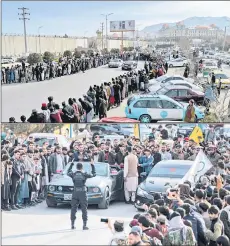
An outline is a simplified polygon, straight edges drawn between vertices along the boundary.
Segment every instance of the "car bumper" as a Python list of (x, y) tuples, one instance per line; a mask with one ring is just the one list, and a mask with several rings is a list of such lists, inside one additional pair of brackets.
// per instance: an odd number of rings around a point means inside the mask
[(155, 200), (144, 197), (142, 197), (137, 195), (135, 201), (135, 205), (134, 203), (135, 208), (142, 210), (144, 210), (143, 207), (144, 204), (149, 204), (149, 203), (153, 204), (155, 202), (153, 201)]
[[(72, 194), (70, 193), (66, 193), (48, 192), (47, 194), (47, 198), (45, 198), (51, 202), (51, 203), (64, 204), (70, 204), (71, 202), (71, 200), (65, 200), (64, 198), (64, 194)], [(87, 194), (88, 202), (88, 204), (98, 204), (102, 201), (103, 197), (104, 196), (100, 193), (95, 193), (93, 194)]]

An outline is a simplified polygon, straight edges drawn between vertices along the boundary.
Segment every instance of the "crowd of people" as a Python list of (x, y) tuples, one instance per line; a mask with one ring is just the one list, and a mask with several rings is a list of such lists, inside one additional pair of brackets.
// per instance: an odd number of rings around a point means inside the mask
[[(107, 112), (112, 108), (120, 106), (121, 102), (131, 94), (139, 91), (143, 91), (147, 89), (150, 78), (154, 77), (156, 78), (167, 73), (168, 67), (166, 62), (165, 64), (161, 58), (154, 63), (151, 61), (146, 61), (144, 65), (144, 69), (140, 69), (136, 71), (131, 71), (114, 78), (112, 78), (110, 82), (105, 82), (100, 85), (94, 85), (89, 87), (89, 89), (83, 97), (78, 99), (69, 97), (68, 102), (62, 102), (62, 105), (58, 104), (52, 96), (49, 97), (47, 103), (42, 103), (40, 113), (37, 109), (33, 109), (31, 115), (27, 117), (23, 114), (20, 118), (21, 122), (38, 123), (68, 123), (91, 122), (94, 117), (98, 117), (101, 119), (107, 116)], [(14, 117), (10, 117), (9, 122), (14, 123), (18, 122)]]
[[(90, 57), (76, 58), (70, 58), (66, 57), (59, 59), (59, 62), (55, 62), (39, 63), (31, 65), (22, 60), (22, 64), (13, 65), (9, 67), (2, 68), (2, 75), (1, 80), (2, 84), (23, 83), (48, 80), (58, 77), (74, 74), (81, 72), (85, 72), (87, 70), (108, 64), (109, 60), (116, 57), (111, 54), (102, 55), (96, 54)], [(125, 60), (129, 59), (130, 54), (128, 53), (118, 57), (121, 57)]]
[(136, 214), (130, 222), (130, 231), (128, 236), (124, 231), (124, 221), (115, 221), (114, 225), (109, 219), (108, 226), (113, 231), (112, 245), (121, 245), (128, 240), (128, 245), (151, 245), (192, 246), (196, 245), (207, 246), (228, 246), (230, 237), (230, 140), (223, 135), (217, 136), (212, 125), (207, 132), (202, 143), (198, 144), (193, 139), (179, 135), (169, 140), (170, 130), (162, 125), (157, 128), (153, 128), (147, 139), (142, 141), (138, 138), (128, 136), (124, 139), (111, 141), (110, 139), (105, 140), (100, 138), (98, 133), (89, 133), (90, 138), (83, 141), (73, 140), (69, 148), (57, 146), (50, 146), (48, 141), (39, 146), (34, 142), (34, 138), (30, 137), (26, 142), (9, 131), (6, 136), (2, 137), (1, 148), (1, 201), (2, 209), (7, 211), (21, 209), (41, 203), (46, 198), (46, 188), (50, 180), (56, 175), (63, 171), (66, 165), (72, 161), (81, 162), (94, 160), (96, 162), (107, 162), (111, 165), (118, 165), (124, 172), (124, 183), (125, 203), (130, 204), (135, 204), (135, 194), (138, 184), (143, 181), (142, 172), (149, 173), (154, 166), (161, 160), (190, 160), (194, 161), (201, 150), (206, 154), (213, 166), (193, 187), (190, 181), (186, 181), (179, 185), (168, 190), (166, 195), (155, 194), (153, 203), (143, 204), (143, 213)]

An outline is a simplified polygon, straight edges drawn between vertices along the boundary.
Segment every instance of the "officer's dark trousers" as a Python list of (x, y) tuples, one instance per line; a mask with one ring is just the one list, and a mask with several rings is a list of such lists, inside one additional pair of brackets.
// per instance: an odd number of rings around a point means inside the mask
[(79, 206), (79, 204), (80, 204), (82, 212), (82, 218), (83, 222), (86, 222), (88, 220), (87, 211), (88, 202), (87, 199), (87, 192), (85, 191), (75, 191), (72, 198), (71, 205), (71, 221), (75, 221), (76, 217), (76, 213)]
[(14, 205), (16, 205), (18, 201), (19, 190), (20, 186), (20, 179), (12, 178), (11, 193), (11, 206)]

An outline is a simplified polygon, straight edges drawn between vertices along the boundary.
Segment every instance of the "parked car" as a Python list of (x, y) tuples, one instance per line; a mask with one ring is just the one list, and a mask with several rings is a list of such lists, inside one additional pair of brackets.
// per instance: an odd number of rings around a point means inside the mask
[(136, 68), (137, 68), (137, 62), (135, 61), (125, 61), (122, 65), (122, 70), (132, 70)]
[(178, 80), (176, 81), (180, 80), (185, 81), (192, 83), (194, 82), (194, 80), (190, 78), (186, 78), (180, 75), (170, 75), (172, 76), (166, 75), (164, 75), (157, 78), (158, 79), (153, 79), (149, 80), (149, 85), (160, 83), (162, 83), (163, 84), (173, 80)]
[(123, 135), (129, 135), (130, 133), (131, 132), (124, 129), (120, 126), (117, 124), (110, 125), (106, 124), (91, 124), (90, 127), (91, 132), (96, 132), (100, 134), (105, 134), (110, 135), (114, 133), (116, 134)]
[(173, 80), (169, 81), (165, 83), (161, 83), (150, 85), (148, 89), (150, 93), (151, 92), (155, 92), (161, 88), (171, 86), (184, 86), (195, 91), (203, 91), (204, 89), (200, 86), (193, 84), (184, 80)]
[(167, 160), (165, 161), (161, 161), (156, 164), (152, 169), (146, 178), (138, 187), (136, 191), (136, 195), (135, 206), (138, 209), (142, 209), (143, 204), (150, 204), (154, 202), (154, 197), (156, 193), (160, 194), (165, 195), (167, 190), (168, 189), (177, 185), (190, 169), (194, 161), (180, 160)]
[(212, 71), (213, 70), (217, 70), (218, 68), (217, 63), (213, 61), (204, 61), (203, 66), (203, 70), (211, 70)]
[(184, 67), (189, 63), (188, 60), (180, 58), (179, 58), (172, 60), (168, 61), (168, 66), (172, 68), (173, 67)]
[(123, 62), (121, 59), (113, 59), (115, 60), (111, 60), (108, 64), (108, 67), (111, 68), (118, 68), (122, 66)]
[(179, 86), (173, 85), (171, 85), (166, 87), (166, 86), (161, 88), (155, 92), (150, 92), (150, 94), (155, 93), (159, 95), (165, 95), (177, 101), (189, 102), (192, 98), (197, 104), (203, 104), (204, 100), (204, 93), (200, 91), (195, 91), (185, 86), (183, 86), (177, 85)]
[[(186, 108), (187, 110), (188, 103), (178, 102), (171, 98), (165, 95), (152, 95), (149, 94), (145, 95), (140, 95), (134, 96), (128, 99), (126, 108), (125, 109), (125, 113), (127, 118), (136, 119), (143, 123), (150, 123), (153, 121), (155, 122), (163, 120), (172, 121), (183, 121), (185, 116)], [(196, 106), (195, 107), (195, 115), (197, 121), (203, 119), (205, 115), (203, 111)]]
[(177, 130), (177, 134), (179, 135), (183, 135), (185, 137), (189, 137), (193, 130), (196, 125), (197, 124), (188, 123), (190, 124), (181, 124), (177, 125), (179, 126)]
[[(219, 79), (221, 78), (222, 85), (221, 87), (222, 89), (226, 89), (230, 88), (230, 80), (229, 76), (226, 75), (223, 71), (219, 70), (216, 70), (212, 72), (215, 74), (216, 82), (216, 84), (219, 84)], [(212, 74), (210, 73), (209, 77), (209, 81), (211, 81), (211, 78)]]
[(34, 139), (34, 144), (39, 146), (42, 147), (45, 142), (47, 142), (52, 146), (59, 145), (61, 147), (65, 147), (69, 148), (70, 144), (70, 143), (65, 136), (56, 134), (48, 133), (33, 133), (31, 134), (30, 134), (25, 142), (27, 143), (29, 141), (30, 137), (33, 137)]
[[(99, 209), (108, 209), (110, 202), (114, 200), (120, 201), (124, 200), (123, 174), (123, 170), (116, 166), (109, 165), (108, 163), (97, 162), (93, 165), (95, 165), (96, 172), (96, 176), (92, 178), (87, 179), (86, 184), (87, 190), (88, 204), (97, 204)], [(66, 174), (71, 163), (68, 163), (62, 173), (55, 176), (49, 184), (48, 186), (46, 202), (48, 207), (55, 207), (59, 204), (70, 204), (72, 198), (73, 188), (74, 188), (72, 179)], [(85, 172), (91, 173), (91, 164), (88, 162), (83, 162), (83, 167)], [(71, 170), (76, 171), (76, 166), (77, 162), (74, 162), (73, 169)]]

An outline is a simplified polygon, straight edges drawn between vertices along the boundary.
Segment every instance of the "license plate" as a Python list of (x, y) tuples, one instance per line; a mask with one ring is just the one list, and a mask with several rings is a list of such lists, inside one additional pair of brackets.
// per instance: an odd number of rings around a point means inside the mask
[(72, 200), (72, 194), (64, 194), (64, 200)]

